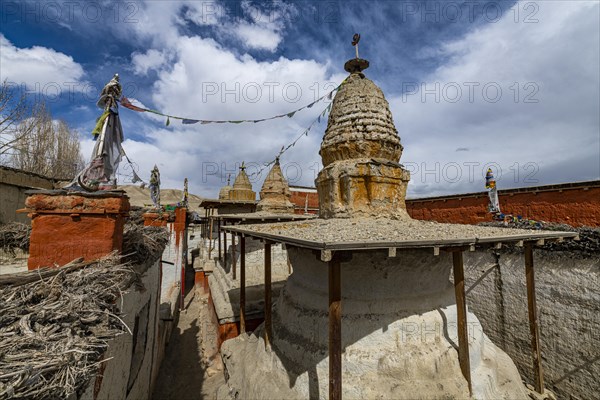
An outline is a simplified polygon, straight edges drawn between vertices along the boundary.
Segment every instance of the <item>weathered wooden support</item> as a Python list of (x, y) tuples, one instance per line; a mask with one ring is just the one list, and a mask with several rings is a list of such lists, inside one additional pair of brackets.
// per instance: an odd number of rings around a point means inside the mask
[[(211, 256), (213, 248), (213, 240), (212, 236), (213, 226), (213, 220), (212, 215), (209, 220), (209, 228), (208, 232), (209, 246), (208, 257), (210, 261), (211, 257)], [(220, 251), (220, 247), (219, 245), (219, 249)]]
[(541, 358), (540, 337), (536, 303), (535, 280), (533, 257), (533, 242), (526, 242), (524, 247), (525, 255), (526, 283), (527, 291), (529, 322), (531, 338), (533, 363), (535, 383), (535, 390), (542, 395), (544, 392), (544, 383), (542, 363)]
[(472, 389), (469, 354), (468, 333), (466, 302), (464, 277), (463, 256), (463, 250), (452, 250), (453, 260), (454, 282), (455, 290), (457, 313), (457, 323), (459, 347), (458, 351), (461, 370), (468, 383), (469, 394), (472, 394)]
[(240, 238), (240, 332), (245, 334), (246, 328), (245, 305), (245, 255), (246, 251), (245, 247), (245, 236), (241, 235)]
[(236, 234), (232, 233), (231, 239), (232, 237), (232, 279), (236, 281), (236, 266), (237, 262), (236, 255)]
[[(221, 232), (220, 227), (221, 229), (221, 222), (219, 217), (217, 220), (217, 225), (218, 249), (218, 260), (220, 261), (222, 260), (221, 251)], [(212, 237), (212, 232), (211, 235)]]
[(342, 373), (341, 356), (342, 352), (341, 331), (341, 265), (339, 256), (334, 256), (329, 262), (328, 281), (329, 287), (328, 291), (329, 293), (329, 400), (340, 400), (342, 397)]
[(264, 276), (264, 299), (265, 307), (264, 311), (265, 335), (265, 345), (270, 346), (272, 335), (272, 320), (271, 313), (272, 309), (271, 274), (271, 241), (265, 241), (264, 246), (264, 259), (265, 263)]
[[(227, 266), (227, 255), (228, 251), (227, 246), (227, 232), (225, 231), (223, 231), (223, 268), (226, 268)], [(224, 228), (225, 225), (226, 227), (226, 222), (224, 219), (222, 224)]]

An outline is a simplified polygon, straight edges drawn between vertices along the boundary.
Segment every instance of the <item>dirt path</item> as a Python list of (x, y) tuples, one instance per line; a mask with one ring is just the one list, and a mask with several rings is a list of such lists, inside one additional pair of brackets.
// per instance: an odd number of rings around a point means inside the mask
[(203, 359), (203, 348), (201, 335), (202, 321), (207, 321), (205, 308), (208, 296), (192, 291), (185, 298), (186, 310), (181, 312), (178, 324), (172, 334), (171, 339), (166, 349), (166, 354), (161, 366), (152, 398), (154, 400), (215, 399), (217, 390), (224, 382), (222, 369), (217, 366), (211, 366), (213, 361)]

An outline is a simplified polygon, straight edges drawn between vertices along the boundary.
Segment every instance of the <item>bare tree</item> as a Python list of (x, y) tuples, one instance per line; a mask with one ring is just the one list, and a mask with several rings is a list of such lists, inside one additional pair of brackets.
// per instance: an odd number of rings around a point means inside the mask
[(17, 88), (12, 86), (5, 80), (0, 86), (0, 160), (3, 155), (12, 155), (13, 145), (21, 138), (29, 133), (24, 127), (17, 129), (17, 127), (22, 120), (29, 112), (29, 107), (26, 100), (26, 95), (23, 93), (19, 94)]
[(79, 134), (69, 127), (66, 122), (53, 120), (44, 103), (39, 102), (35, 105), (30, 117), (22, 120), (16, 127), (18, 139), (13, 144), (14, 151), (12, 157), (14, 167), (27, 171), (51, 177), (65, 179), (73, 178), (84, 167), (84, 161), (80, 151)]

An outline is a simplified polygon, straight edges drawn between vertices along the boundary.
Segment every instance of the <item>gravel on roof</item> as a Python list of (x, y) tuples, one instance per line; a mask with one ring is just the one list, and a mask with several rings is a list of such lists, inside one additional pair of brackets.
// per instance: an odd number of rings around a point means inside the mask
[[(358, 218), (356, 219), (316, 219), (312, 220), (267, 224), (244, 225), (242, 230), (320, 243), (369, 242), (395, 242), (452, 240), (471, 239), (501, 238), (509, 236), (535, 236), (539, 234), (554, 234), (558, 238), (562, 232), (534, 231), (530, 230), (443, 223), (410, 219), (402, 220)], [(573, 234), (566, 233), (567, 238)]]
[(276, 213), (261, 211), (250, 213), (226, 214), (215, 215), (215, 217), (219, 217), (227, 219), (289, 219), (287, 220), (296, 219), (312, 219), (316, 218), (316, 215), (310, 215), (287, 213)]

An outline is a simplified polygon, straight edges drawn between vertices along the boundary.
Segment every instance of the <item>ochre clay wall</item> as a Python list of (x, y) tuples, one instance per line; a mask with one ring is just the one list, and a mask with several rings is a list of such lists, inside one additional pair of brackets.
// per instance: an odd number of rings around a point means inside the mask
[[(506, 214), (520, 215), (524, 218), (550, 222), (565, 223), (575, 226), (600, 226), (600, 181), (507, 190), (499, 191), (499, 199), (502, 212)], [(412, 199), (406, 201), (407, 209), (411, 217), (417, 219), (451, 223), (474, 224), (482, 222), (491, 221), (491, 215), (487, 210), (488, 201), (487, 192), (448, 196), (432, 198)]]

